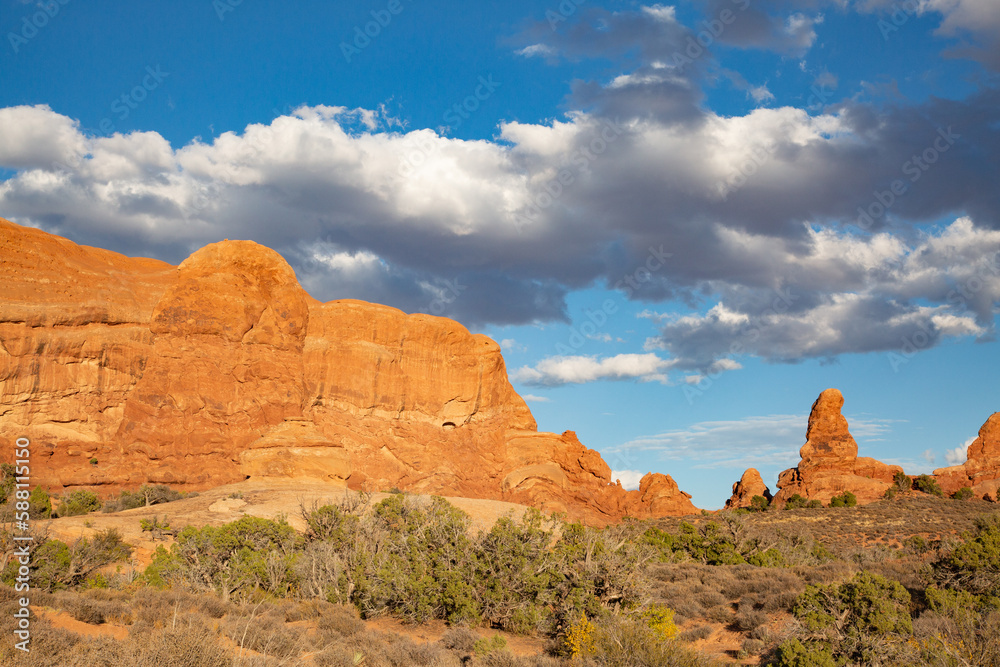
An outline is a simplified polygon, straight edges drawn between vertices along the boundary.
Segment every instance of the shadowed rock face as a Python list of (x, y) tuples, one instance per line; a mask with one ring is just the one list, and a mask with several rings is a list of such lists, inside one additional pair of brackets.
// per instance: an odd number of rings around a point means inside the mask
[(573, 433), (539, 433), (529, 409), (510, 385), (498, 344), (450, 320), (352, 300), (319, 303), (300, 287), (290, 266), (275, 252), (249, 241), (225, 241), (202, 248), (176, 267), (154, 260), (129, 258), (0, 220), (0, 447), (9, 461), (16, 437), (32, 440), (32, 481), (53, 490), (84, 486), (112, 491), (151, 482), (201, 489), (254, 477), (310, 477), (353, 488), (401, 490), (520, 502), (600, 525), (627, 515), (644, 518), (697, 511), (669, 475), (647, 474), (636, 492), (611, 483), (611, 471), (598, 453), (583, 446)]
[(732, 495), (725, 505), (725, 509), (746, 508), (750, 507), (754, 496), (760, 496), (770, 501), (772, 497), (770, 490), (763, 481), (758, 470), (751, 468), (746, 470), (739, 481), (733, 484)]
[(961, 465), (934, 470), (934, 475), (943, 491), (950, 494), (964, 487), (970, 488), (976, 497), (997, 501), (1000, 484), (1000, 411), (991, 415), (979, 430), (978, 437), (969, 447), (967, 453), (967, 461)]
[(807, 441), (800, 450), (801, 461), (798, 466), (780, 473), (777, 485), (780, 489), (774, 500), (781, 506), (794, 494), (826, 503), (834, 496), (850, 491), (856, 495), (860, 504), (880, 499), (891, 484), (896, 473), (902, 471), (901, 467), (882, 463), (872, 458), (857, 456), (858, 447), (849, 431), (847, 420), (841, 414), (844, 398), (838, 389), (826, 389), (816, 400), (811, 410), (806, 435)]

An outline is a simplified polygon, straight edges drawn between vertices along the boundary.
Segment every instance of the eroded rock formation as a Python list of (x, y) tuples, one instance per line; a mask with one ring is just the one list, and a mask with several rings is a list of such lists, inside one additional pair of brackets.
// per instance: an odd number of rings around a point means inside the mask
[(870, 502), (881, 498), (892, 483), (894, 475), (903, 469), (898, 466), (885, 464), (868, 457), (858, 457), (858, 447), (848, 428), (848, 422), (840, 412), (845, 399), (837, 388), (823, 391), (813, 405), (809, 418), (805, 443), (800, 450), (801, 461), (797, 467), (781, 472), (777, 484), (779, 490), (774, 499), (781, 506), (794, 494), (826, 503), (834, 496), (849, 490), (856, 495), (859, 503)]
[(960, 465), (935, 470), (934, 475), (945, 493), (951, 494), (964, 487), (970, 488), (975, 497), (997, 501), (1000, 487), (1000, 411), (992, 414), (979, 430), (977, 439), (968, 447), (966, 462)]
[(770, 490), (763, 481), (758, 470), (751, 468), (746, 470), (739, 481), (733, 484), (732, 495), (725, 505), (725, 509), (746, 508), (750, 507), (754, 496), (761, 496), (769, 501), (773, 498)]
[(129, 258), (0, 220), (0, 457), (9, 460), (16, 437), (32, 440), (32, 481), (54, 490), (83, 486), (111, 491), (150, 482), (202, 489), (255, 476), (312, 477), (355, 488), (403, 490), (520, 502), (600, 525), (627, 515), (643, 517), (690, 513), (697, 510), (670, 477), (653, 473), (643, 478), (639, 491), (627, 491), (611, 481), (611, 471), (598, 453), (583, 446), (573, 433), (539, 433), (528, 407), (510, 385), (498, 344), (484, 335), (474, 335), (455, 321), (352, 300), (319, 303), (300, 287), (290, 266), (275, 252), (249, 241), (226, 241), (202, 248), (176, 267), (156, 260)]

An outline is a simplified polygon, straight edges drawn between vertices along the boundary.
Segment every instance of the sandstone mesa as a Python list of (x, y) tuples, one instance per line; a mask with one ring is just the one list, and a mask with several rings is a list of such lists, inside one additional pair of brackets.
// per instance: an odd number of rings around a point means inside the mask
[(303, 291), (290, 267), (278, 253), (250, 241), (223, 241), (198, 250), (178, 266), (89, 247), (0, 219), (0, 446), (7, 461), (19, 436), (32, 440), (31, 480), (50, 490), (89, 488), (109, 492), (150, 482), (197, 490), (251, 478), (312, 478), (355, 489), (390, 489), (517, 502), (600, 525), (629, 516), (640, 518), (695, 513), (696, 509), (670, 476), (648, 473), (636, 491), (623, 490), (600, 455), (582, 445), (571, 430), (560, 435), (539, 432), (529, 408), (509, 383), (499, 345), (451, 320), (352, 300), (321, 303)]

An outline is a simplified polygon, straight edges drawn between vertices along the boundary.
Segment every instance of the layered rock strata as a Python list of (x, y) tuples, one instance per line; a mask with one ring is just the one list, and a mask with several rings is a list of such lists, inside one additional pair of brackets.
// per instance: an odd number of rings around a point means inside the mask
[(636, 491), (624, 491), (598, 453), (583, 446), (573, 433), (538, 433), (531, 411), (510, 385), (498, 344), (484, 335), (474, 335), (455, 321), (352, 300), (319, 303), (301, 288), (291, 267), (275, 252), (250, 241), (225, 241), (202, 248), (176, 267), (157, 260), (130, 258), (0, 220), (0, 459), (9, 461), (15, 439), (28, 436), (32, 443), (32, 480), (51, 490), (89, 488), (112, 492), (150, 482), (197, 490), (254, 477), (311, 477), (356, 489), (386, 489), (513, 501), (600, 525), (626, 516), (647, 517), (692, 513), (697, 510), (669, 476), (649, 473)]

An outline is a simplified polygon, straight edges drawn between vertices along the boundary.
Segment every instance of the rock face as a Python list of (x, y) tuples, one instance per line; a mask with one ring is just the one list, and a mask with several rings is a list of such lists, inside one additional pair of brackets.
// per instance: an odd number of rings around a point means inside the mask
[(645, 517), (696, 512), (689, 499), (667, 475), (647, 474), (636, 492), (611, 482), (611, 471), (598, 453), (583, 446), (573, 433), (539, 433), (528, 407), (510, 385), (498, 344), (450, 320), (351, 300), (319, 303), (300, 287), (290, 266), (277, 253), (249, 241), (226, 241), (202, 248), (176, 267), (156, 260), (129, 258), (0, 220), (0, 460), (10, 460), (15, 439), (26, 436), (32, 441), (31, 480), (54, 491), (80, 486), (108, 492), (157, 482), (197, 490), (254, 477), (312, 477), (357, 489), (397, 489), (525, 503), (600, 525), (626, 516)]
[(769, 501), (773, 498), (770, 490), (763, 481), (758, 470), (751, 468), (746, 470), (739, 481), (733, 484), (732, 495), (725, 505), (726, 509), (746, 508), (750, 507), (754, 496), (761, 496)]
[(849, 490), (856, 495), (859, 503), (865, 503), (880, 499), (891, 484), (896, 473), (902, 471), (901, 467), (882, 463), (872, 458), (857, 456), (858, 446), (849, 431), (847, 421), (840, 412), (845, 400), (838, 389), (828, 389), (822, 392), (812, 407), (807, 429), (806, 442), (800, 450), (801, 461), (798, 466), (781, 473), (777, 484), (779, 490), (774, 499), (781, 506), (794, 494), (826, 503), (834, 496)]
[(980, 429), (976, 440), (968, 447), (967, 460), (964, 464), (935, 470), (934, 475), (943, 491), (950, 494), (964, 487), (971, 488), (975, 497), (997, 501), (1000, 487), (1000, 411), (992, 414)]

